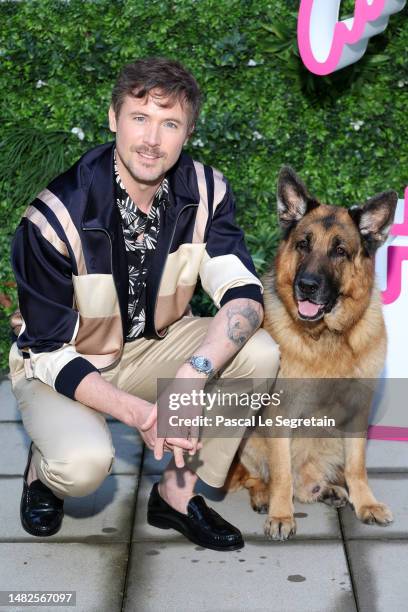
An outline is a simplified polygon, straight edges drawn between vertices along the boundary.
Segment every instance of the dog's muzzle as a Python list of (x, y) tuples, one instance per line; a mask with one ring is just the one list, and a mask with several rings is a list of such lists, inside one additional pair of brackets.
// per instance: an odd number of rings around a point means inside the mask
[(335, 289), (328, 281), (326, 277), (303, 271), (295, 280), (294, 289), (295, 302), (297, 302), (299, 319), (307, 321), (317, 321), (333, 308), (338, 296), (338, 292)]

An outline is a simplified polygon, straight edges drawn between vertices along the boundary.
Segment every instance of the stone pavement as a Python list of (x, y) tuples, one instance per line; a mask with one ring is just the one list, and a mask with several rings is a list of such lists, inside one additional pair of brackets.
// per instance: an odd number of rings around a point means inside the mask
[[(76, 591), (76, 612), (141, 612), (166, 610), (181, 612), (193, 609), (200, 611), (345, 612), (358, 610), (366, 612), (404, 611), (408, 609), (408, 592), (406, 574), (408, 562), (408, 443), (370, 441), (368, 451), (368, 462), (372, 487), (380, 500), (388, 502), (394, 512), (395, 522), (387, 528), (361, 525), (348, 508), (339, 512), (322, 504), (306, 505), (296, 504), (298, 535), (287, 543), (266, 542), (262, 533), (263, 517), (251, 511), (245, 490), (224, 497), (218, 490), (201, 487), (214, 508), (243, 531), (247, 545), (240, 551), (223, 553), (203, 549), (189, 543), (176, 532), (154, 529), (146, 524), (146, 502), (152, 483), (157, 479), (163, 466), (144, 450), (136, 432), (116, 421), (108, 421), (117, 452), (113, 472), (96, 493), (87, 497), (69, 499), (65, 504), (66, 514), (61, 532), (49, 538), (33, 538), (22, 529), (19, 519), (19, 504), (29, 441), (24, 431), (8, 381), (5, 377), (0, 384), (0, 590)], [(6, 607), (0, 610), (57, 610), (61, 607)]]

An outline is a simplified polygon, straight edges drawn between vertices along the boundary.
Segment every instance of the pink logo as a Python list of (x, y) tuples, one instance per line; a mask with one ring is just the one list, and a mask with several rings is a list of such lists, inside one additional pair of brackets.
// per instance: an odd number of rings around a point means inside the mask
[(339, 22), (339, 10), (341, 0), (301, 0), (298, 21), (298, 44), (301, 57), (306, 67), (313, 73), (319, 75), (327, 75), (359, 60), (365, 53), (369, 40), (373, 36), (382, 32), (387, 26), (391, 14), (401, 11), (407, 0), (355, 0), (355, 6), (354, 17)]
[[(402, 278), (402, 265), (403, 261), (408, 261), (408, 246), (394, 246), (390, 245), (387, 250), (387, 286), (386, 290), (382, 292), (382, 300), (385, 305), (395, 302), (399, 297), (401, 292)], [(405, 190), (404, 215), (404, 219), (402, 223), (393, 225), (390, 232), (394, 236), (408, 236), (408, 186)]]

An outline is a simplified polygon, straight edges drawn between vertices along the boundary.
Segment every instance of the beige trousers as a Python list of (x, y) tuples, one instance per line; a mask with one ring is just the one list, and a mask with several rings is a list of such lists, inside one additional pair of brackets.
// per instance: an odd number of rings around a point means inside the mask
[[(60, 497), (71, 496), (84, 496), (96, 490), (111, 471), (115, 452), (104, 414), (62, 395), (37, 379), (27, 380), (24, 374), (23, 360), (15, 342), (10, 350), (10, 371), (13, 390), (18, 402), (24, 426), (33, 443), (33, 460), (40, 480)], [(120, 361), (114, 368), (102, 372), (103, 378), (122, 390), (151, 402), (156, 402), (157, 378), (172, 378), (180, 366), (200, 346), (212, 318), (184, 317), (171, 326), (165, 338), (161, 340), (149, 340), (142, 338), (126, 344)], [(277, 345), (265, 330), (259, 329), (220, 373), (220, 378), (244, 378), (275, 379), (279, 363), (279, 351)], [(192, 468), (201, 479), (211, 486), (218, 487), (223, 485), (233, 458), (240, 442), (240, 437), (228, 438), (202, 438), (203, 447), (195, 457), (186, 458)]]

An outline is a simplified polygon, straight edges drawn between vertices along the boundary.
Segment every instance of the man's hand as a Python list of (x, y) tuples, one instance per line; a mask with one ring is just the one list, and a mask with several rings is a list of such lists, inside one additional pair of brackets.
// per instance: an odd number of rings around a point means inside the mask
[[(202, 443), (198, 441), (199, 427), (176, 426), (171, 426), (169, 434), (164, 437), (157, 437), (154, 452), (155, 458), (159, 460), (162, 458), (164, 450), (169, 449), (173, 451), (175, 463), (177, 467), (184, 467), (185, 463), (183, 453), (186, 452), (192, 457), (202, 447)], [(195, 370), (187, 363), (183, 363), (179, 368), (174, 378), (162, 394), (159, 400), (159, 405), (167, 404), (169, 397), (173, 394), (178, 395), (191, 393), (193, 390), (197, 391), (204, 388), (207, 378), (205, 374), (200, 373)], [(201, 415), (202, 411), (202, 406), (183, 406), (180, 412), (183, 417), (190, 418)], [(153, 420), (153, 413), (147, 424), (148, 426)], [(156, 406), (156, 420), (157, 418), (157, 404)], [(170, 414), (166, 411), (167, 416)]]
[[(156, 405), (146, 402), (148, 405), (149, 403), (148, 410), (142, 409), (138, 410), (137, 407), (134, 411), (134, 422), (131, 426), (137, 428), (144, 442), (149, 449), (152, 450), (154, 449), (157, 437), (156, 419), (151, 417), (155, 414)], [(148, 420), (152, 422), (152, 426), (144, 430), (143, 426), (146, 421)]]
[(154, 450), (154, 455), (156, 460), (161, 460), (165, 450), (173, 452), (175, 461), (177, 467), (184, 467), (185, 463), (184, 461), (183, 452), (188, 451), (189, 455), (194, 455), (198, 449), (202, 448), (202, 444), (198, 442), (198, 437), (174, 438), (170, 437), (162, 438), (157, 437), (157, 404), (155, 404), (150, 414), (145, 422), (141, 425), (140, 430), (142, 436), (144, 440), (148, 439), (150, 443), (153, 442), (152, 447), (146, 442), (151, 449)]
[[(88, 406), (106, 414), (110, 415), (131, 427), (138, 429), (146, 445), (152, 450), (159, 449), (155, 451), (156, 458), (161, 459), (163, 455), (163, 449), (175, 451), (176, 446), (180, 449), (191, 450), (195, 444), (186, 439), (174, 439), (157, 442), (157, 405), (149, 402), (118, 389), (103, 379), (99, 373), (92, 372), (82, 379), (75, 392), (75, 399)], [(176, 451), (177, 456), (180, 464), (180, 453)]]

